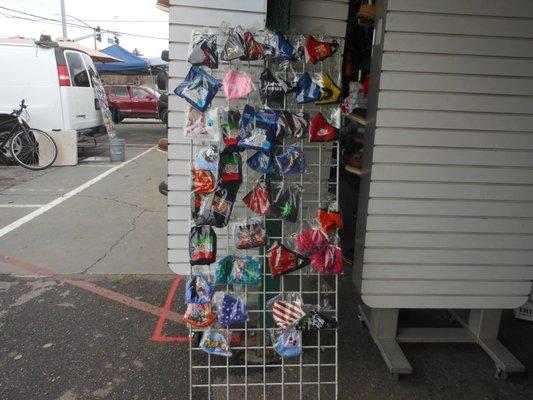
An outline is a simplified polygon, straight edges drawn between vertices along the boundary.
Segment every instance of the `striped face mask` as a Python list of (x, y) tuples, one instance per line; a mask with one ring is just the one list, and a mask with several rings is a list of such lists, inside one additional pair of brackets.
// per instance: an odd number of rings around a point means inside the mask
[(277, 300), (273, 302), (272, 311), (272, 315), (274, 320), (279, 327), (284, 329), (295, 324), (302, 318), (306, 315), (303, 309), (301, 300)]

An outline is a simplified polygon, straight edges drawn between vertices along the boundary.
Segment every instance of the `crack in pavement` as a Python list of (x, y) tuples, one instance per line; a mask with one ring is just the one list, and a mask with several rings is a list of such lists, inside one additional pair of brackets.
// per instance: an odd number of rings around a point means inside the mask
[(108, 250), (104, 254), (104, 255), (100, 257), (94, 262), (82, 271), (81, 274), (87, 274), (87, 272), (107, 257), (120, 242), (127, 236), (137, 228), (136, 223), (138, 218), (140, 218), (144, 213), (149, 211), (145, 209), (141, 209), (141, 212), (134, 217), (132, 221), (132, 227), (128, 230), (110, 246)]
[(98, 200), (110, 201), (115, 203), (132, 207), (142, 210), (146, 212), (161, 212), (158, 210), (152, 210), (138, 205), (134, 203), (127, 202), (116, 198), (111, 198), (98, 196), (90, 195), (78, 195), (78, 197), (83, 197), (90, 198)]

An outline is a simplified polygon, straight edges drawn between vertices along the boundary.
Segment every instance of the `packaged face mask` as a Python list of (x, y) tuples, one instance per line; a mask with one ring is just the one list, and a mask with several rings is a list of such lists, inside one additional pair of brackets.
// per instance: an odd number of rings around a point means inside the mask
[(277, 326), (283, 329), (286, 329), (296, 324), (306, 314), (303, 309), (303, 301), (301, 295), (296, 292), (290, 292), (277, 295), (268, 301), (267, 306), (272, 312), (272, 316)]
[(250, 168), (255, 171), (264, 174), (272, 174), (277, 173), (272, 159), (272, 156), (266, 155), (263, 153), (258, 151), (253, 155), (248, 158), (247, 163)]
[(305, 138), (308, 136), (310, 120), (310, 114), (303, 112), (298, 113), (292, 113), (293, 123), (294, 129), (293, 127), (292, 138)]
[(317, 311), (313, 309), (296, 324), (295, 328), (298, 330), (311, 330), (332, 329), (337, 328), (338, 324), (335, 318), (330, 318), (324, 314)]
[(288, 358), (293, 357), (297, 357), (301, 354), (302, 348), (302, 343), (301, 332), (296, 330), (283, 330), (277, 335), (275, 335), (275, 339), (273, 341), (274, 345), (274, 349), (279, 356)]
[(271, 204), (269, 194), (267, 188), (267, 184), (264, 180), (260, 180), (256, 186), (242, 199), (246, 206), (252, 211), (257, 214), (262, 215), (266, 215), (270, 214), (271, 210)]
[(205, 114), (193, 107), (189, 107), (186, 116), (184, 130), (184, 138), (195, 139), (211, 140), (212, 138), (207, 130), (206, 125)]
[(247, 249), (265, 246), (267, 238), (266, 234), (266, 230), (262, 222), (256, 221), (258, 222), (252, 222), (248, 224), (244, 223), (235, 224), (233, 234), (235, 246), (238, 249)]
[(333, 125), (329, 124), (320, 111), (313, 118), (310, 125), (309, 134), (309, 138), (310, 142), (326, 142), (335, 140), (337, 136), (337, 129)]
[(189, 243), (190, 265), (208, 265), (214, 262), (216, 258), (217, 243), (216, 242), (216, 235), (213, 229), (209, 226), (196, 226), (191, 228), (189, 235)]
[(245, 56), (246, 52), (244, 36), (242, 29), (242, 27), (238, 26), (231, 30), (225, 43), (223, 51), (221, 53), (221, 58), (226, 61), (230, 61), (238, 59)]
[(218, 174), (219, 154), (218, 148), (214, 146), (209, 146), (200, 149), (194, 158), (194, 168), (198, 169), (203, 170), (211, 171), (214, 175)]
[(291, 184), (286, 187), (280, 182), (269, 182), (268, 191), (270, 196), (271, 214), (290, 222), (297, 222), (301, 200), (302, 188), (299, 184)]
[(296, 54), (294, 48), (280, 32), (276, 32), (276, 46), (275, 57), (284, 60), (293, 60), (296, 58)]
[(192, 65), (199, 66), (203, 65), (209, 68), (214, 69), (218, 68), (217, 38), (217, 35), (201, 35), (195, 39), (190, 53), (188, 59), (188, 60)]
[(230, 219), (235, 199), (235, 193), (230, 190), (219, 188), (219, 189), (211, 193), (204, 195), (202, 194), (192, 193), (191, 198), (191, 215), (193, 222), (197, 225), (208, 225), (218, 227), (222, 227), (226, 226)]
[(293, 146), (288, 147), (286, 151), (278, 156), (276, 156), (276, 160), (278, 169), (282, 175), (291, 174), (301, 174), (305, 172), (306, 168), (306, 163), (303, 151), (297, 146), (293, 144)]
[(282, 243), (276, 240), (267, 251), (266, 255), (271, 273), (273, 277), (289, 273), (302, 268), (308, 265), (310, 261), (306, 258), (284, 246)]
[(205, 275), (201, 274), (196, 274), (189, 277), (186, 284), (185, 295), (186, 293), (186, 303), (191, 304), (205, 304), (210, 303), (215, 289), (214, 285), (209, 281)]
[(271, 101), (282, 101), (284, 97), (288, 90), (288, 84), (282, 80), (277, 78), (271, 71), (271, 70), (267, 68), (261, 73), (260, 80), (260, 87), (259, 91), (261, 99), (264, 101), (270, 100)]
[(343, 272), (343, 262), (342, 251), (339, 246), (332, 245), (328, 245), (322, 252), (313, 256), (311, 260), (311, 266), (314, 270), (322, 275), (326, 275), (339, 274)]
[(241, 114), (238, 110), (234, 110), (229, 108), (225, 108), (222, 113), (221, 123), (222, 135), (223, 142), (225, 146), (229, 147), (237, 145), (240, 129)]
[(205, 129), (208, 135), (210, 136), (211, 140), (218, 141), (219, 139), (221, 129), (220, 122), (220, 110), (217, 106), (209, 109), (205, 114)]
[(187, 309), (183, 317), (184, 322), (194, 327), (199, 328), (204, 328), (212, 324), (216, 321), (216, 315), (212, 312), (212, 308), (211, 303), (199, 304), (192, 303), (187, 305)]
[(234, 296), (229, 293), (224, 293), (221, 299), (216, 303), (217, 309), (217, 313), (218, 321), (219, 325), (224, 326), (232, 325), (242, 323), (248, 320), (248, 315), (247, 311), (246, 302), (242, 298)]
[(261, 269), (258, 262), (250, 256), (234, 255), (230, 255), (225, 257), (224, 257), (218, 261), (216, 272), (215, 274), (216, 278), (216, 283), (221, 284), (231, 284), (258, 285), (261, 281)]
[(314, 255), (322, 253), (329, 244), (328, 238), (326, 234), (322, 231), (318, 229), (311, 228), (296, 234), (295, 239), (295, 247), (297, 252), (307, 257), (311, 257)]
[(293, 101), (298, 104), (314, 102), (320, 99), (322, 93), (320, 87), (313, 81), (308, 73), (304, 73), (299, 77), (298, 82), (299, 91), (295, 92), (293, 95)]
[(229, 148), (226, 148), (221, 154), (219, 164), (220, 168), (219, 173), (219, 187), (226, 188), (236, 191), (242, 181), (242, 158), (240, 153)]
[(335, 84), (329, 74), (318, 75), (315, 79), (315, 81), (322, 90), (322, 94), (319, 100), (314, 103), (318, 105), (333, 104), (339, 102), (340, 97), (341, 93), (341, 89)]
[(216, 179), (212, 172), (208, 170), (193, 168), (191, 172), (192, 184), (192, 188), (195, 193), (202, 194), (206, 194), (210, 193), (214, 191), (216, 187)]
[(337, 230), (342, 229), (343, 224), (343, 220), (341, 214), (337, 210), (335, 205), (331, 207), (327, 207), (318, 209), (317, 214), (317, 219), (322, 229), (326, 232), (331, 232)]
[(264, 58), (264, 53), (263, 44), (256, 41), (252, 33), (247, 31), (243, 34), (245, 43), (246, 54), (242, 59), (249, 60), (256, 60)]
[(318, 41), (313, 36), (309, 35), (306, 40), (304, 48), (306, 61), (315, 64), (319, 61), (322, 61), (329, 57), (335, 53), (338, 47), (338, 42), (334, 41), (330, 43)]
[(222, 86), (219, 81), (200, 68), (193, 65), (189, 71), (184, 81), (178, 85), (174, 91), (176, 95), (185, 99), (188, 103), (202, 112), (206, 112), (205, 111), (218, 91)]
[(246, 105), (243, 112), (240, 129), (238, 145), (240, 148), (258, 150), (268, 155), (272, 152), (276, 138), (278, 114), (275, 110), (255, 110), (252, 106)]
[(251, 77), (246, 73), (239, 73), (230, 68), (223, 79), (223, 87), (225, 95), (228, 100), (232, 100), (242, 98), (247, 96), (253, 90), (253, 86)]
[(202, 350), (209, 354), (222, 356), (229, 357), (232, 355), (225, 332), (208, 329), (203, 333), (202, 338), (199, 345)]

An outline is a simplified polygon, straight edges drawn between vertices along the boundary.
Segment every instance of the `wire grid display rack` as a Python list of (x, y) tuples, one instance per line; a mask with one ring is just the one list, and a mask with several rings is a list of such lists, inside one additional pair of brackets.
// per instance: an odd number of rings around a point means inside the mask
[[(328, 329), (302, 332), (302, 354), (293, 358), (282, 358), (275, 353), (270, 336), (270, 330), (276, 328), (266, 304), (271, 298), (281, 293), (299, 292), (305, 304), (315, 305), (325, 315), (338, 319), (338, 276), (321, 276), (308, 266), (290, 274), (272, 277), (264, 254), (274, 240), (279, 240), (292, 249), (291, 236), (304, 229), (315, 220), (317, 209), (333, 198), (338, 200), (339, 162), (340, 150), (338, 141), (323, 143), (310, 143), (308, 139), (285, 139), (277, 148), (283, 150), (296, 143), (304, 152), (307, 163), (306, 174), (280, 176), (276, 178), (286, 184), (297, 183), (304, 188), (297, 223), (292, 223), (279, 219), (255, 215), (244, 206), (241, 199), (257, 182), (262, 176), (248, 167), (246, 161), (255, 151), (243, 151), (243, 182), (239, 191), (231, 221), (248, 221), (252, 218), (261, 218), (267, 227), (268, 237), (267, 245), (262, 249), (240, 250), (235, 249), (232, 234), (234, 225), (230, 222), (227, 228), (215, 229), (218, 237), (218, 256), (229, 254), (242, 254), (251, 255), (259, 261), (262, 269), (262, 281), (260, 286), (232, 285), (217, 285), (217, 290), (243, 294), (246, 298), (249, 317), (247, 323), (220, 328), (227, 333), (233, 355), (229, 358), (205, 353), (197, 346), (203, 329), (189, 327), (191, 339), (189, 347), (190, 376), (189, 399), (274, 399), (278, 400), (305, 399), (338, 399), (338, 329)], [(260, 107), (268, 107), (296, 112), (301, 111), (309, 112), (311, 117), (320, 110), (327, 117), (338, 104), (320, 107), (313, 104), (298, 105), (293, 103), (290, 97), (286, 96), (283, 104), (273, 105), (262, 103), (257, 93), (259, 74), (265, 66), (275, 71), (276, 65), (269, 62), (238, 62), (231, 64), (220, 64), (219, 69), (209, 71), (220, 80), (230, 67), (248, 73), (254, 78), (256, 90), (243, 101), (225, 101), (226, 105), (241, 110), (245, 104)], [(323, 40), (337, 40), (340, 49), (331, 57), (313, 66), (302, 61), (291, 62), (295, 73), (328, 73), (340, 85), (343, 42), (341, 38), (318, 36)], [(213, 264), (202, 271), (213, 277), (217, 264)], [(191, 142), (191, 163), (198, 144)], [(198, 267), (191, 267), (191, 274), (198, 272)], [(219, 49), (224, 45), (219, 35)], [(288, 35), (293, 42), (297, 37)]]

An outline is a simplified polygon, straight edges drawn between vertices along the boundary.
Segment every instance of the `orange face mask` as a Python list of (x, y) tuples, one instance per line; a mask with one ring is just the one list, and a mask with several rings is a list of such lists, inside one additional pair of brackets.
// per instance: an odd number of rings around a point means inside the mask
[(318, 212), (317, 218), (320, 225), (325, 232), (328, 232), (336, 230), (341, 229), (343, 225), (342, 217), (340, 213), (336, 211), (330, 211), (326, 209), (319, 209)]
[(215, 179), (213, 175), (210, 171), (206, 170), (198, 169), (193, 169), (192, 172), (193, 189), (195, 193), (206, 194), (214, 191), (216, 187)]

